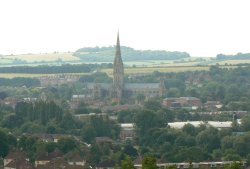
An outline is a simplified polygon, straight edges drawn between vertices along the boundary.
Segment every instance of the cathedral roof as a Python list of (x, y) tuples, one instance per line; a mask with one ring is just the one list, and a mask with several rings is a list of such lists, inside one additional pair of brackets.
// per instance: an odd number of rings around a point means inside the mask
[(96, 87), (103, 89), (109, 90), (111, 88), (112, 84), (113, 83), (86, 83), (86, 87), (89, 89), (94, 89)]
[[(125, 83), (124, 89), (126, 90), (139, 89), (159, 89), (160, 85), (160, 83)], [(86, 83), (86, 87), (89, 89), (94, 89), (95, 86), (99, 88), (109, 90), (111, 88), (113, 84), (111, 83)]]
[(134, 89), (159, 89), (159, 87), (160, 83), (125, 83), (125, 84), (124, 88), (128, 90), (131, 89), (131, 90)]

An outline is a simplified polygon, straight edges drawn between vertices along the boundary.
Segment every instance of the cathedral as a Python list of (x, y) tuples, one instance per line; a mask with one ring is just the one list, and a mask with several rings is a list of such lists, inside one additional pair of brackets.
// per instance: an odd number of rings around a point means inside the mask
[(163, 80), (159, 83), (125, 83), (124, 80), (124, 67), (121, 55), (119, 32), (117, 35), (116, 49), (114, 61), (113, 66), (113, 83), (87, 83), (86, 86), (86, 98), (93, 100), (101, 100), (107, 98), (109, 98), (116, 102), (120, 103), (123, 100), (127, 100), (132, 98), (136, 98), (139, 95), (144, 95), (146, 99), (157, 97), (165, 96), (166, 90)]

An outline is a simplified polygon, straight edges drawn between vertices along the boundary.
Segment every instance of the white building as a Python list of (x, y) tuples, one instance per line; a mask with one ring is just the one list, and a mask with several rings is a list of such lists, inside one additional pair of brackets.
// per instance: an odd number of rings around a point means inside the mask
[[(232, 121), (226, 121), (222, 122), (218, 121), (206, 121), (208, 122), (200, 121), (189, 121), (185, 122), (176, 122), (168, 123), (168, 126), (171, 128), (179, 129), (183, 128), (186, 124), (190, 124), (194, 126), (195, 127), (199, 127), (201, 125), (212, 126), (212, 127), (220, 129), (225, 128), (231, 128), (232, 126)], [(238, 120), (238, 123), (240, 123), (240, 120)]]

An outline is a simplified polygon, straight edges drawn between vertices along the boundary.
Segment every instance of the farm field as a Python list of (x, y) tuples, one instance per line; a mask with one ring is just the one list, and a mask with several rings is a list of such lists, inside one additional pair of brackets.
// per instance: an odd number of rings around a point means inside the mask
[[(208, 67), (197, 67), (199, 66), (191, 67), (186, 66), (188, 67), (182, 66), (184, 67), (147, 67), (129, 68), (125, 68), (125, 74), (129, 75), (136, 74), (147, 74), (155, 72), (153, 71), (166, 72), (177, 72), (192, 71), (207, 70), (210, 68)], [(28, 77), (33, 78), (45, 76), (52, 76), (57, 74), (37, 74), (19, 73), (0, 73), (0, 78), (5, 78), (24, 77)], [(114, 69), (102, 69), (101, 72), (105, 72), (106, 73), (110, 76), (112, 76), (113, 70)], [(91, 73), (69, 73), (67, 74), (78, 75), (87, 75)], [(68, 73), (63, 73), (66, 74)]]
[(73, 56), (73, 53), (68, 52), (66, 53), (53, 53), (35, 54), (31, 54), (13, 55), (3, 56), (2, 59), (10, 59), (14, 60), (17, 59), (25, 61), (29, 63), (36, 62), (43, 62), (41, 61), (47, 62), (58, 61), (58, 59), (62, 60), (63, 61), (76, 61), (81, 60), (77, 57)]
[(227, 60), (223, 61), (220, 61), (216, 62), (220, 65), (224, 65), (226, 64), (230, 65), (245, 64), (250, 64), (250, 60)]
[(0, 78), (10, 78), (21, 77), (34, 78), (46, 76), (62, 75), (79, 75), (79, 76), (83, 75), (87, 75), (90, 73), (72, 73), (56, 74), (36, 74), (20, 73), (0, 73)]
[[(133, 74), (144, 74), (153, 73), (154, 71), (165, 72), (177, 72), (194, 71), (209, 70), (209, 67), (201, 66), (194, 66), (196, 67), (190, 66), (181, 66), (177, 67), (177, 66), (175, 67), (148, 67), (130, 68), (125, 68), (124, 73), (128, 75)], [(102, 69), (101, 71), (106, 73), (110, 76), (112, 76), (113, 70), (114, 69)]]

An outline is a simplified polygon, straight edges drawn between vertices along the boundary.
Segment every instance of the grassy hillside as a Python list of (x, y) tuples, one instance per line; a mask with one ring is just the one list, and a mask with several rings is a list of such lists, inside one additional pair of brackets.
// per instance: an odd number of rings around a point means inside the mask
[[(160, 50), (134, 50), (133, 48), (122, 46), (121, 49), (123, 61), (130, 61), (151, 60), (175, 60), (189, 58), (190, 56), (188, 53), (184, 52), (172, 52)], [(73, 55), (78, 57), (83, 61), (94, 61), (107, 62), (111, 62), (114, 60), (115, 48), (116, 47), (104, 47), (98, 48), (100, 47), (97, 47), (93, 48), (82, 48), (77, 50)]]

